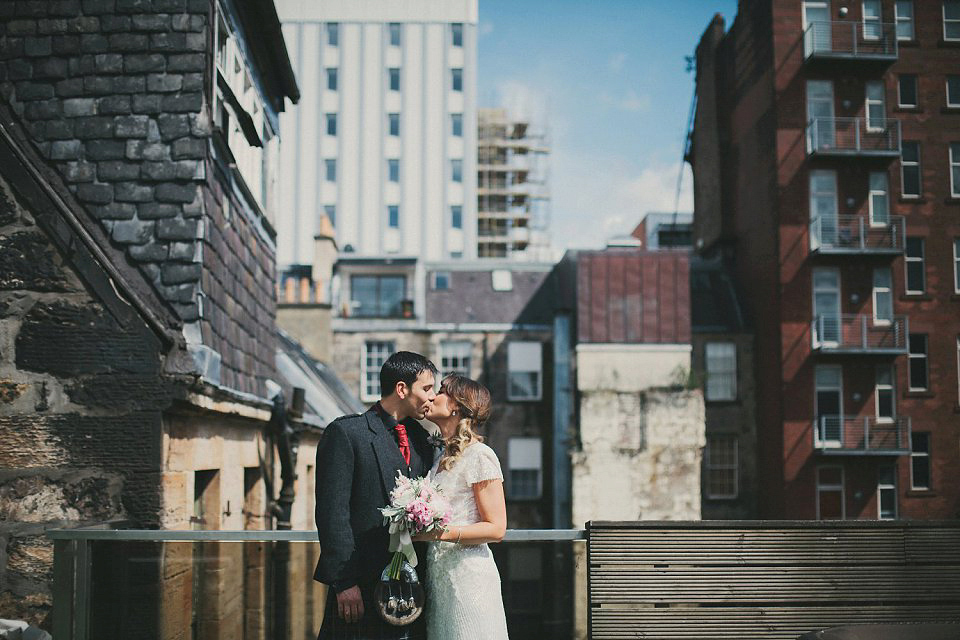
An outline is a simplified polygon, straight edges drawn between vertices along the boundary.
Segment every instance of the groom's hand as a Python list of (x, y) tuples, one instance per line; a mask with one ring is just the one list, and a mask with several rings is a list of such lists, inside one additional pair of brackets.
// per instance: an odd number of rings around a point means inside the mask
[(358, 622), (364, 614), (364, 609), (361, 592), (358, 586), (353, 586), (341, 592), (337, 593), (338, 608), (338, 612), (341, 618), (349, 623)]

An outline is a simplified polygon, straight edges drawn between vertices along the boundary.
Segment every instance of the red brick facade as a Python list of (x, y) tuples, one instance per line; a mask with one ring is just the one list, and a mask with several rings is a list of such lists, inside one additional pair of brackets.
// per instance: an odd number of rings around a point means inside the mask
[[(913, 39), (894, 40), (895, 2), (882, 0), (877, 39), (863, 38), (862, 3), (826, 3), (833, 36), (813, 52), (802, 0), (742, 0), (736, 20), (726, 35), (719, 17), (707, 30), (698, 49), (698, 111), (690, 157), (695, 179), (695, 241), (703, 240), (703, 252), (732, 254), (749, 321), (756, 332), (761, 517), (809, 519), (828, 514), (839, 491), (818, 491), (817, 476), (820, 466), (843, 469), (843, 517), (879, 518), (878, 478), (885, 467), (894, 467), (897, 518), (953, 518), (960, 515), (958, 348), (960, 301), (955, 280), (954, 244), (960, 236), (960, 199), (951, 196), (949, 143), (960, 142), (960, 110), (946, 107), (946, 75), (960, 70), (960, 42), (945, 41), (941, 1), (914, 1)], [(826, 81), (833, 90), (830, 141), (821, 145), (807, 130), (809, 81)], [(902, 197), (900, 140), (919, 143), (923, 190), (918, 198)], [(924, 391), (910, 391), (910, 363), (907, 334), (927, 336), (928, 385)], [(836, 178), (834, 216), (819, 217), (811, 211), (811, 174), (814, 170)], [(906, 294), (904, 239), (923, 238), (923, 293)], [(929, 489), (913, 489), (910, 433), (929, 434)], [(871, 226), (870, 174), (886, 175), (890, 223)], [(865, 121), (867, 84), (882, 82), (884, 117), (881, 134), (871, 134)], [(899, 108), (899, 79), (905, 73), (918, 78), (917, 108)], [(888, 268), (892, 276), (892, 295), (873, 286)], [(814, 311), (814, 269), (821, 271), (820, 312)], [(893, 368), (893, 392), (878, 386), (883, 368)], [(874, 299), (892, 300), (892, 322), (883, 324), (889, 312), (874, 308)], [(858, 33), (859, 50), (846, 50), (841, 34)], [(821, 371), (820, 405), (841, 407), (817, 410), (817, 369)], [(814, 336), (817, 315), (830, 325)], [(831, 371), (841, 371), (841, 384), (830, 383)], [(831, 274), (838, 275), (839, 292), (830, 286)], [(891, 133), (876, 148), (870, 140)], [(880, 56), (875, 53), (879, 43), (888, 46)]]

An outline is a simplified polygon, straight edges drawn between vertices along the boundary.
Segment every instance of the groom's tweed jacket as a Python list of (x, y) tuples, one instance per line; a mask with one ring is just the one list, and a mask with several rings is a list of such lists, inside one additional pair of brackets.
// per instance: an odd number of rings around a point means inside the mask
[[(398, 471), (411, 477), (425, 476), (433, 462), (433, 448), (427, 440), (426, 431), (414, 420), (405, 422), (411, 449), (411, 460), (408, 468), (397, 445), (394, 432), (386, 426), (375, 406), (363, 414), (337, 418), (326, 429), (317, 452), (316, 471), (316, 519), (321, 551), (314, 578), (330, 586), (330, 594), (321, 637), (377, 637), (404, 638), (404, 628), (390, 627), (383, 622), (387, 635), (363, 633), (356, 635), (358, 626), (381, 626), (372, 601), (374, 587), (391, 556), (388, 548), (389, 536), (379, 509), (388, 503)], [(365, 601), (365, 625), (347, 625), (329, 618), (337, 616), (335, 593), (359, 584)], [(423, 559), (424, 553), (420, 550), (417, 555)], [(335, 627), (346, 627), (339, 632)]]

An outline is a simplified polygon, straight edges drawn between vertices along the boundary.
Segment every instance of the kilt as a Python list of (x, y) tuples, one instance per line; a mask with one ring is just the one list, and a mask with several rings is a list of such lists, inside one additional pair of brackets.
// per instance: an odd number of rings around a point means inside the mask
[(413, 624), (405, 626), (393, 626), (382, 620), (376, 609), (376, 605), (373, 601), (374, 585), (361, 589), (364, 601), (364, 615), (358, 623), (348, 623), (339, 617), (336, 594), (333, 589), (329, 587), (322, 627), (317, 640), (426, 640), (426, 615), (425, 611)]

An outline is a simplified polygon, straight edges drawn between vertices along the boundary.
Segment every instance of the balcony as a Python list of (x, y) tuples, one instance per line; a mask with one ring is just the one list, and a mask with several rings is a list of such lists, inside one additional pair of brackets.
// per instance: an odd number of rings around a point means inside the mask
[(818, 216), (810, 222), (810, 250), (814, 253), (834, 255), (898, 255), (904, 253), (905, 235), (904, 217), (894, 216), (884, 223), (871, 223), (866, 216)]
[(821, 353), (844, 354), (901, 355), (907, 353), (908, 320), (906, 316), (895, 316), (889, 320), (877, 319), (865, 314), (823, 314), (815, 317), (811, 324), (812, 349)]
[(898, 45), (895, 25), (890, 23), (865, 23), (858, 21), (820, 21), (810, 23), (804, 34), (804, 51), (806, 60), (853, 61), (862, 61), (889, 64), (895, 62), (898, 57)]
[(881, 418), (865, 416), (853, 416), (823, 415), (814, 420), (814, 449), (829, 455), (905, 455), (910, 453), (910, 435), (911, 423), (909, 417)]
[(871, 157), (892, 158), (899, 157), (901, 150), (901, 134), (900, 121), (893, 119), (885, 119), (878, 123), (867, 123), (866, 118), (832, 118), (818, 117), (810, 120), (807, 126), (807, 150), (809, 155), (832, 157)]

